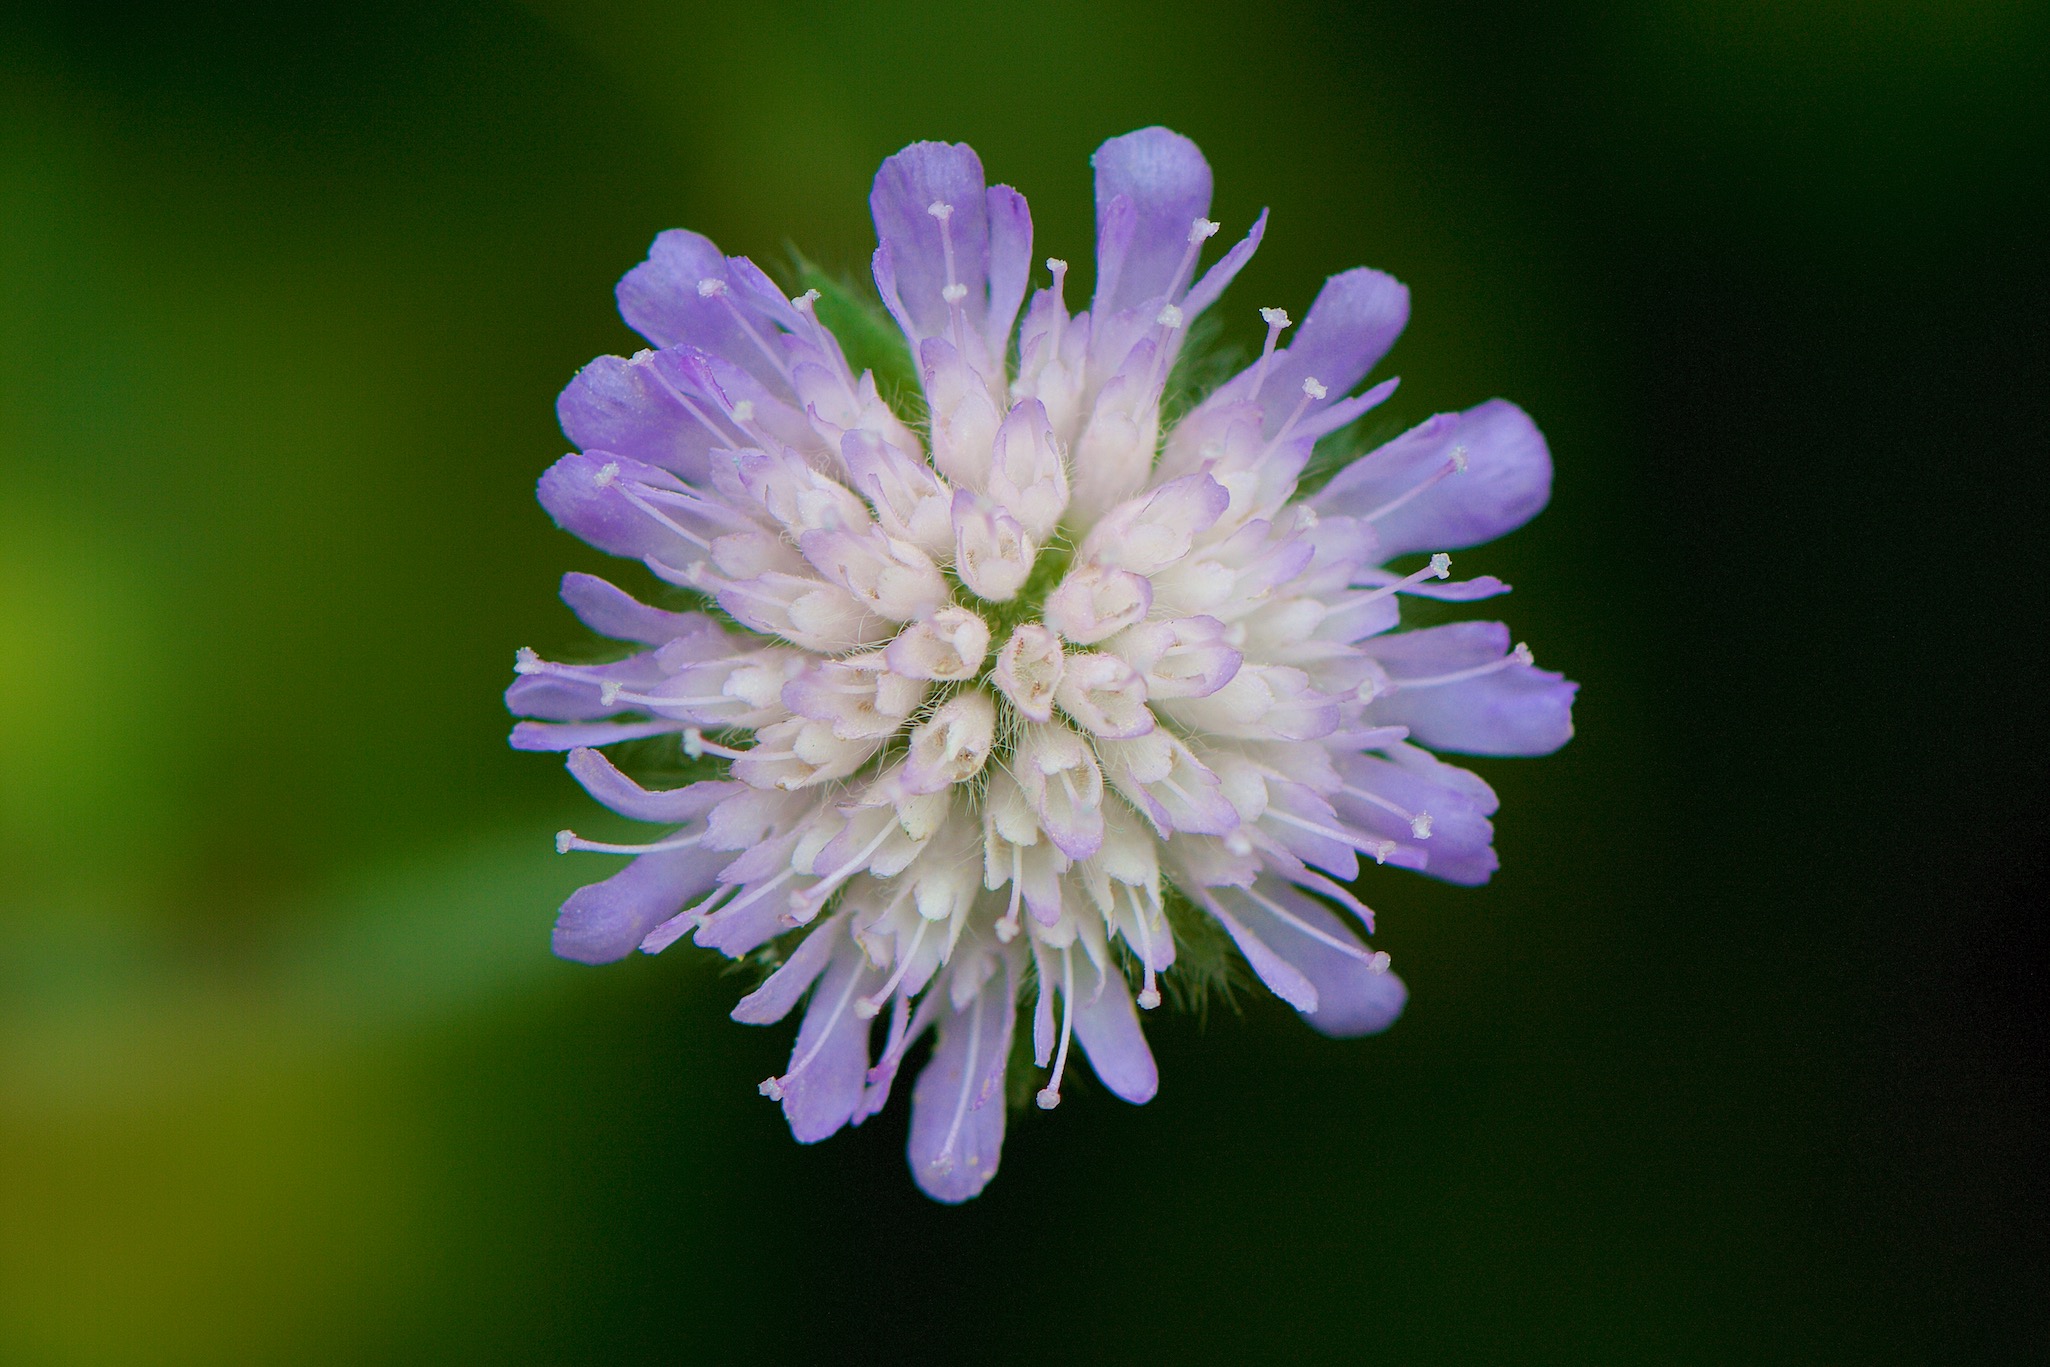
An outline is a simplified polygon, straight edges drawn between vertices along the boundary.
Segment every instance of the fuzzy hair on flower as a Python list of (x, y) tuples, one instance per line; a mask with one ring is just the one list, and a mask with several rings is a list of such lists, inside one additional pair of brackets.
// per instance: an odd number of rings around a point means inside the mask
[[(633, 649), (605, 664), (555, 663), (521, 650), (508, 699), (516, 748), (567, 753), (570, 773), (612, 812), (665, 829), (646, 843), (604, 843), (560, 832), (558, 849), (633, 856), (564, 902), (553, 936), (557, 954), (594, 965), (691, 941), (767, 971), (732, 1016), (765, 1026), (804, 1006), (787, 1069), (760, 1085), (807, 1144), (879, 1112), (914, 1044), (933, 1038), (911, 1093), (910, 1164), (918, 1186), (944, 1203), (974, 1198), (996, 1173), (1011, 1093), (1056, 1107), (1076, 1047), (1108, 1092), (1144, 1104), (1159, 1084), (1139, 1013), (1202, 988), (1231, 955), (1321, 1033), (1358, 1037), (1390, 1026), (1407, 998), (1353, 889), (1362, 857), (1467, 885), (1491, 877), (1494, 792), (1437, 753), (1544, 755), (1570, 738), (1574, 687), (1493, 621), (1399, 629), (1405, 596), (1463, 604), (1507, 591), (1496, 578), (1449, 580), (1449, 555), (1517, 528), (1548, 501), (1551, 457), (1533, 421), (1504, 400), (1434, 417), (1315, 482), (1312, 455), (1393, 392), (1392, 378), (1355, 393), (1407, 322), (1407, 288), (1370, 268), (1331, 276), (1299, 322), (1270, 307), (1259, 357), (1206, 393), (1181, 395), (1189, 334), (1261, 243), (1267, 215), (1204, 270), (1212, 171), (1191, 140), (1157, 126), (1109, 140), (1095, 155), (1097, 270), (1087, 309), (1071, 313), (1062, 259), (1036, 291), (1027, 201), (986, 176), (968, 145), (918, 142), (884, 162), (873, 184), (874, 284), (902, 343), (829, 281), (792, 299), (757, 266), (688, 231), (665, 231), (617, 289), (622, 316), (652, 347), (585, 366), (559, 399), (561, 426), (577, 448), (542, 475), (538, 497), (560, 527), (671, 585), (662, 608), (588, 574), (566, 575), (561, 596), (587, 628)], [(902, 392), (854, 366), (849, 353), (898, 358)]]

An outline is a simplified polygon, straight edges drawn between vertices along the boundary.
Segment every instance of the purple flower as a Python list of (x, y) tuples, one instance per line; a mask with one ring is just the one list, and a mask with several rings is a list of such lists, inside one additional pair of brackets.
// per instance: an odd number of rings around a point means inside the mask
[[(1552, 475), (1545, 441), (1522, 410), (1498, 400), (1428, 420), (1301, 496), (1312, 447), (1386, 398), (1393, 380), (1353, 395), (1407, 321), (1407, 289), (1367, 268), (1331, 277), (1283, 348), (1289, 315), (1269, 308), (1262, 355), (1178, 419), (1163, 416), (1163, 390), (1192, 325), (1253, 254), (1266, 220), (1203, 271), (1212, 174), (1187, 138), (1155, 127), (1110, 140), (1095, 154), (1099, 269), (1089, 309), (1070, 313), (1062, 260), (1028, 302), (1032, 230), (1024, 198), (985, 179), (968, 146), (918, 143), (885, 162), (874, 184), (875, 281), (917, 367), (924, 429), (900, 417), (819, 320), (817, 290), (790, 300), (755, 266), (686, 231), (665, 232), (618, 289), (622, 314), (656, 349), (593, 361), (561, 396), (562, 426), (579, 448), (543, 475), (539, 497), (563, 528), (699, 596), (703, 611), (661, 611), (592, 576), (568, 575), (562, 595), (590, 629), (642, 648), (611, 665), (556, 664), (523, 650), (509, 694), (517, 748), (568, 751), (570, 771), (608, 808), (670, 830), (647, 844), (605, 845), (562, 832), (558, 847), (637, 856), (563, 905), (553, 944), (562, 956), (596, 964), (681, 939), (780, 965), (732, 1014), (765, 1025), (806, 1004), (788, 1069), (761, 1085), (808, 1143), (879, 1111), (910, 1048), (930, 1031), (933, 1050), (913, 1089), (910, 1165), (927, 1194), (952, 1203), (978, 1195), (998, 1166), (1014, 1028), (1029, 1030), (1040, 1107), (1055, 1107), (1075, 1047), (1114, 1095), (1143, 1104), (1159, 1081), (1140, 1023), (1197, 939), (1227, 937), (1258, 978), (1326, 1035), (1378, 1032), (1401, 1012), (1407, 989), (1360, 937), (1373, 915), (1349, 890), (1362, 856), (1472, 885), (1493, 873), (1491, 789), (1432, 751), (1537, 756), (1567, 741), (1574, 688), (1493, 622), (1397, 631), (1404, 594), (1462, 602), (1507, 591), (1493, 578), (1449, 582), (1447, 554), (1510, 532), (1545, 505)], [(644, 789), (596, 747), (665, 734), (722, 774), (677, 789)], [(1412, 552), (1433, 553), (1414, 574), (1384, 567)]]

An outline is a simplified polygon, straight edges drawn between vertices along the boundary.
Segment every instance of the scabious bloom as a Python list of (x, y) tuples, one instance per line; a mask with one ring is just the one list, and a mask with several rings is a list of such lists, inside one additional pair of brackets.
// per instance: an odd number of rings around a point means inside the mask
[[(576, 447), (541, 478), (539, 498), (560, 526), (695, 597), (698, 611), (661, 610), (591, 575), (567, 575), (562, 597), (592, 631), (640, 647), (614, 664), (554, 664), (522, 650), (509, 696), (518, 748), (559, 751), (592, 797), (626, 817), (671, 828), (648, 844), (603, 844), (561, 832), (558, 848), (634, 855), (623, 870), (570, 896), (553, 933), (557, 954), (595, 964), (680, 940), (776, 966), (732, 1015), (767, 1025), (808, 1000), (787, 1070), (761, 1085), (807, 1143), (878, 1112), (914, 1042), (936, 1036), (913, 1091), (909, 1154), (917, 1184), (942, 1202), (973, 1198), (997, 1170), (1020, 1003), (1043, 1108), (1056, 1106), (1075, 1044), (1113, 1094), (1139, 1104), (1156, 1094), (1157, 1072), (1139, 1023), (1196, 939), (1229, 940), (1257, 978), (1326, 1035), (1357, 1036), (1389, 1026), (1407, 998), (1353, 890), (1360, 856), (1475, 885), (1495, 869), (1489, 785), (1432, 752), (1539, 755), (1565, 743), (1574, 687), (1490, 621), (1397, 631), (1404, 594), (1462, 603), (1505, 591), (1492, 577), (1447, 583), (1448, 551), (1494, 539), (1536, 514), (1550, 494), (1549, 452), (1526, 414), (1502, 400), (1431, 418), (1303, 494), (1312, 448), (1388, 397), (1393, 379), (1352, 395), (1406, 323), (1407, 289), (1368, 268), (1331, 276), (1298, 326), (1273, 307), (1259, 358), (1173, 420), (1163, 396), (1190, 328), (1255, 252), (1267, 217), (1204, 271), (1212, 173), (1188, 139), (1156, 127), (1110, 140), (1095, 155), (1098, 270), (1088, 310), (1070, 313), (1061, 259), (1029, 301), (1033, 238), (1025, 199), (985, 177), (970, 147), (920, 142), (884, 162), (873, 187), (874, 281), (914, 360), (919, 393), (900, 413), (821, 322), (816, 289), (792, 300), (754, 265), (689, 232), (665, 231), (617, 289), (623, 315), (653, 349), (592, 362), (561, 395), (560, 420)], [(717, 775), (668, 789), (642, 787), (597, 747), (660, 736)], [(1431, 552), (1413, 573), (1386, 566)]]

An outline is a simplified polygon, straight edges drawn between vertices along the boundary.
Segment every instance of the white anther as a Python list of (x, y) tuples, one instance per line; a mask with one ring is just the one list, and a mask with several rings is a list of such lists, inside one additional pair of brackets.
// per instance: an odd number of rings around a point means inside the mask
[(1171, 330), (1180, 327), (1184, 318), (1183, 310), (1174, 304), (1168, 304), (1162, 308), (1156, 318), (1156, 324)]
[(599, 692), (601, 705), (609, 707), (615, 704), (623, 686), (621, 682), (613, 680), (601, 681)]
[(943, 223), (949, 220), (954, 211), (952, 205), (942, 201), (934, 201), (927, 209), (928, 214)]
[(594, 485), (601, 489), (609, 486), (620, 475), (620, 466), (615, 462), (608, 462), (597, 471), (593, 478)]
[(791, 300), (793, 307), (803, 310), (808, 310), (815, 305), (822, 296), (820, 291), (816, 288), (811, 288)]
[(1061, 986), (1063, 1011), (1059, 1044), (1049, 1083), (1036, 1094), (1036, 1103), (1042, 1110), (1052, 1110), (1060, 1104), (1060, 1086), (1063, 1078), (1072, 1035), (1074, 1010), (1074, 977), (1072, 959), (1072, 947), (1062, 949), (1063, 978)]
[(944, 287), (941, 293), (944, 301), (950, 304), (956, 304), (961, 302), (966, 298), (968, 291), (966, 285), (955, 283)]
[(759, 1094), (779, 1103), (783, 1098), (783, 1091), (780, 1078), (768, 1078), (759, 1084), (758, 1088)]
[(755, 413), (754, 405), (751, 400), (743, 399), (734, 404), (731, 411), (732, 420), (737, 424), (746, 424), (753, 420)]
[(1325, 386), (1313, 377), (1308, 377), (1303, 381), (1302, 392), (1311, 399), (1319, 401), (1323, 400), (1328, 392)]
[(1430, 837), (1434, 820), (1428, 812), (1419, 812), (1410, 818), (1410, 823), (1413, 836), (1418, 839), (1426, 839)]
[(1148, 987), (1141, 990), (1137, 995), (1137, 1004), (1142, 1009), (1151, 1010), (1159, 1006), (1162, 1000), (1160, 991), (1155, 987)]
[(1389, 954), (1384, 951), (1374, 951), (1368, 965), (1370, 971), (1379, 972), (1385, 972), (1389, 969), (1391, 960)]
[(538, 672), (544, 667), (544, 663), (533, 649), (523, 647), (516, 652), (515, 669), (516, 674), (524, 675)]
[(1510, 653), (1510, 658), (1515, 664), (1528, 666), (1534, 664), (1534, 658), (1533, 653), (1527, 643), (1518, 642)]
[(1068, 270), (1070, 264), (1065, 260), (1053, 257), (1046, 258), (1045, 264), (1050, 273), (1057, 275), (1062, 274)]
[(697, 284), (697, 291), (701, 298), (710, 298), (715, 297), (725, 292), (726, 288), (725, 282), (718, 279), (708, 277), (700, 280)]
[(1441, 552), (1433, 554), (1429, 563), (1428, 572), (1431, 577), (1442, 579), (1449, 577), (1451, 559), (1449, 555)]
[(747, 752), (704, 739), (702, 731), (694, 727), (685, 729), (682, 733), (682, 748), (687, 756), (694, 759), (709, 755), (729, 759), (741, 759)]
[(1187, 239), (1190, 243), (1196, 243), (1207, 239), (1217, 234), (1221, 228), (1221, 223), (1200, 218), (1193, 220)]
[(1464, 473), (1468, 467), (1468, 458), (1467, 449), (1462, 445), (1455, 445), (1450, 452), (1450, 460), (1456, 473)]
[(1286, 310), (1279, 308), (1261, 308), (1259, 312), (1263, 321), (1273, 328), (1284, 329), (1291, 325), (1291, 320)]
[(578, 838), (572, 830), (564, 829), (558, 831), (555, 836), (555, 847), (558, 854), (562, 855), (571, 852)]

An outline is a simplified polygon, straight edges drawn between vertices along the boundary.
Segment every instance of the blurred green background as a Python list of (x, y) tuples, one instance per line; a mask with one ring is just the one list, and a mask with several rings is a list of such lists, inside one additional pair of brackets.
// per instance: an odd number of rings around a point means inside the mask
[[(964, 1359), (1639, 1363), (2015, 1361), (2050, 1350), (2044, 1299), (2042, 808), (2046, 15), (2023, 0), (1697, 0), (1653, 5), (1058, 3), (1036, 6), (377, 2), (0, 8), (0, 1361), (16, 1364)], [(1460, 560), (1518, 585), (1505, 611), (1544, 663), (1584, 681), (1577, 741), (1554, 760), (1478, 764), (1503, 793), (1502, 875), (1484, 891), (1369, 880), (1414, 1004), (1385, 1038), (1326, 1042), (1269, 1000), (1153, 1027), (1166, 1085), (1143, 1111), (1094, 1090), (1015, 1124), (999, 1180), (968, 1208), (927, 1204), (903, 1168), (904, 1108), (811, 1150), (754, 1093), (789, 1041), (724, 1019), (736, 988), (702, 952), (582, 969), (547, 955), (555, 902), (604, 862), (557, 859), (549, 835), (592, 815), (556, 762), (505, 748), (511, 652), (577, 642), (555, 580), (601, 559), (550, 527), (531, 484), (561, 448), (552, 399), (582, 361), (632, 347), (610, 293), (659, 228), (688, 225), (758, 259), (866, 263), (866, 185), (879, 158), (916, 137), (965, 139), (1032, 200), (1040, 253), (1090, 258), (1089, 153), (1103, 137), (1157, 121), (1190, 133), (1212, 158), (1227, 238), (1271, 204), (1269, 240), (1224, 305), (1236, 336), (1257, 337), (1256, 305), (1304, 307), (1324, 273), (1369, 262), (1413, 286), (1398, 417), (1513, 396), (1548, 430), (1559, 468), (1554, 506), (1516, 537)]]

